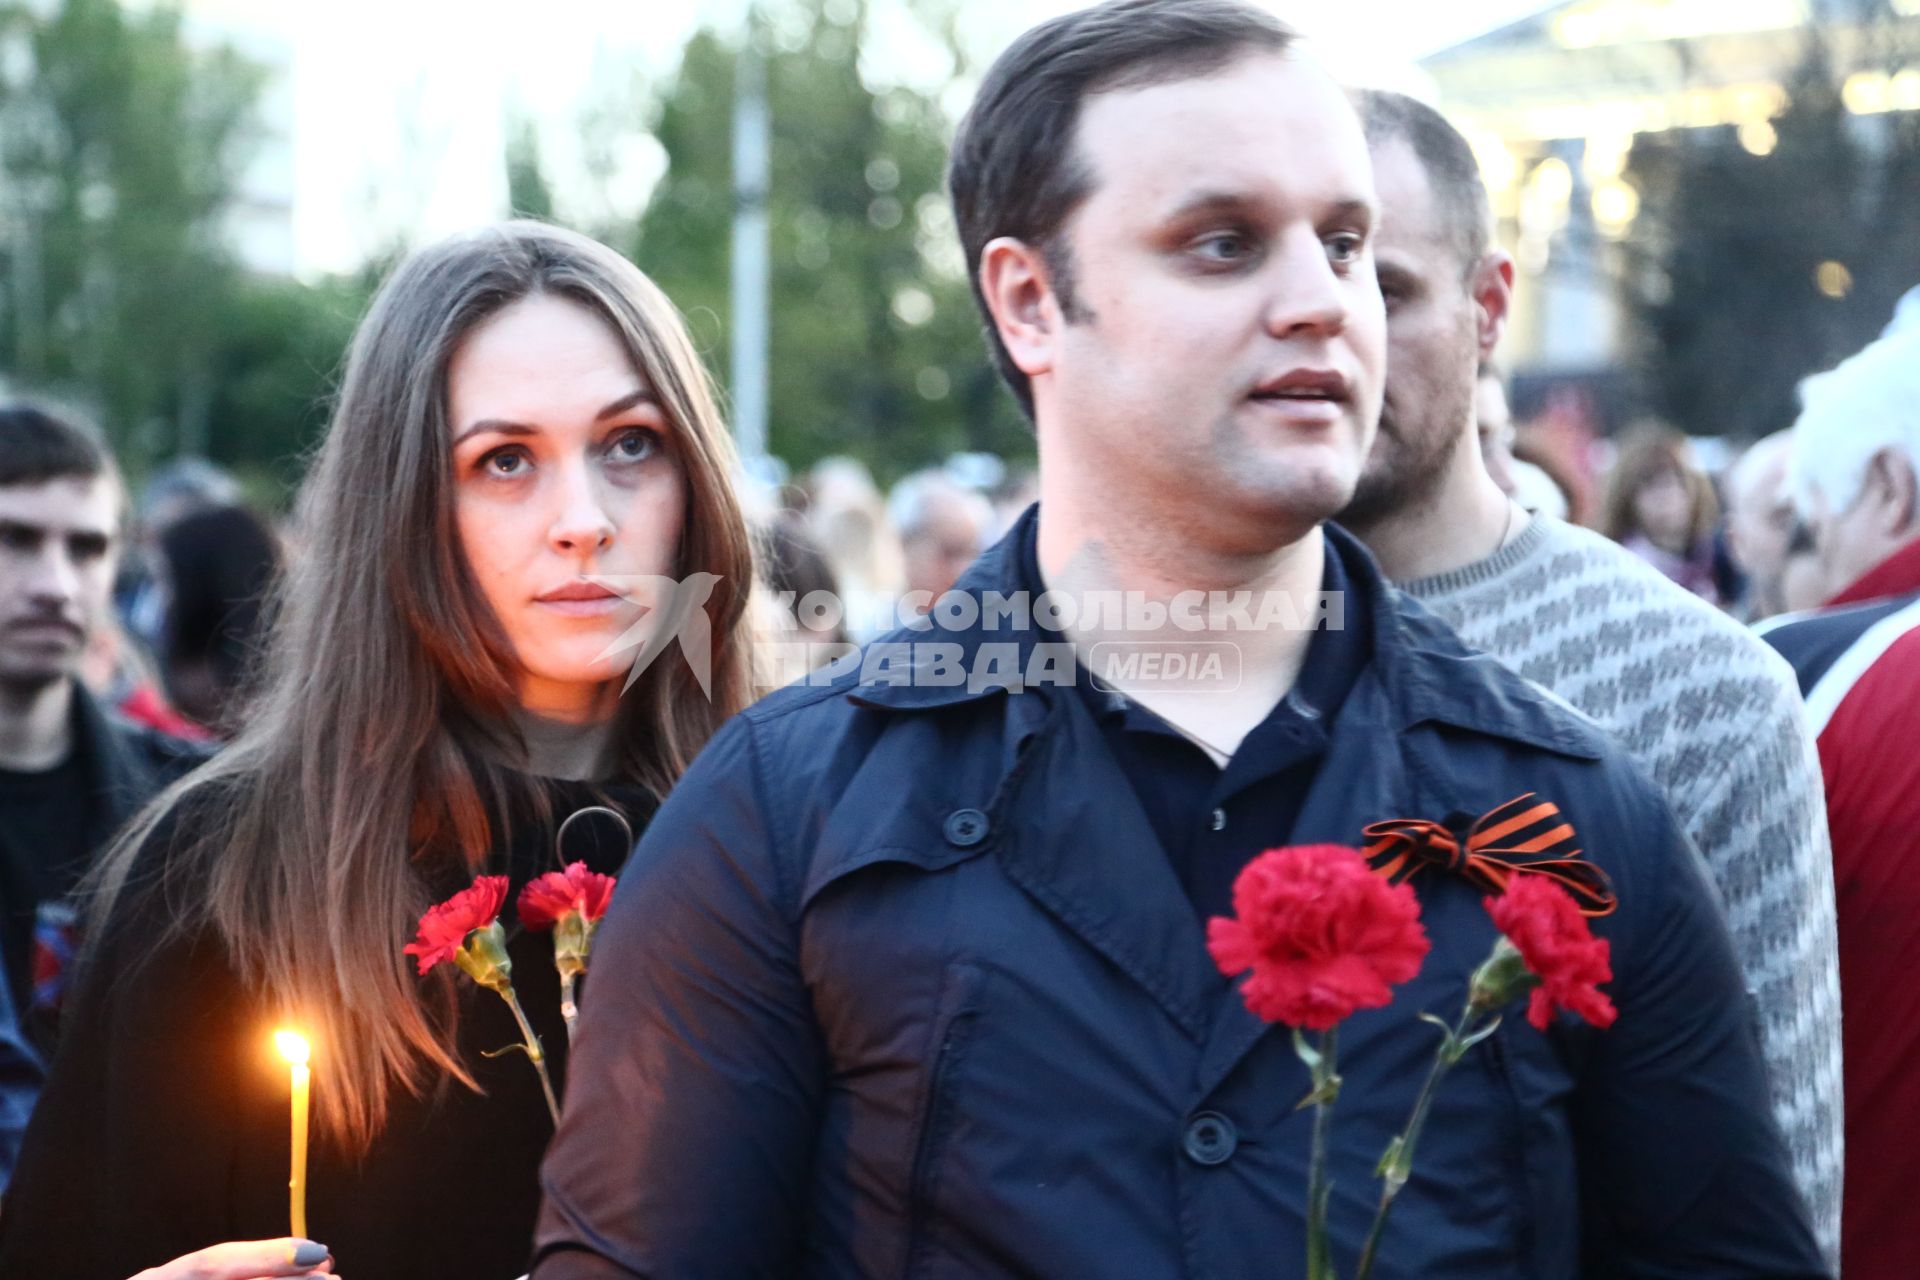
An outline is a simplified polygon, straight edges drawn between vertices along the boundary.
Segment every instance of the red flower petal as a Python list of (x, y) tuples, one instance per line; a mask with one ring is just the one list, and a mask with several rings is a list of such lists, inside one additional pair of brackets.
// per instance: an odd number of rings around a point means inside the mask
[(1391, 1002), (1391, 988), (1416, 975), (1430, 947), (1419, 918), (1419, 903), (1408, 885), (1394, 885), (1372, 871), (1358, 850), (1333, 844), (1269, 849), (1244, 867), (1234, 886), (1235, 919), (1215, 918), (1208, 925), (1209, 952), (1227, 976), (1252, 970), (1241, 991), (1250, 1010), (1263, 1020), (1325, 1031), (1359, 1008), (1381, 1007)]
[(1499, 898), (1484, 898), (1484, 906), (1501, 932), (1513, 943), (1529, 970), (1542, 980), (1529, 999), (1528, 1021), (1539, 1030), (1546, 1031), (1556, 1010), (1566, 1010), (1603, 1029), (1611, 1025), (1618, 1012), (1598, 985), (1612, 979), (1609, 942), (1593, 937), (1589, 923), (1569, 893), (1542, 876), (1517, 875)]
[(403, 953), (418, 957), (418, 973), (424, 975), (441, 962), (451, 960), (465, 943), (469, 934), (496, 921), (507, 896), (509, 882), (507, 876), (481, 876), (469, 887), (443, 902), (429, 908), (418, 923), (418, 940), (403, 947)]
[(569, 911), (579, 912), (587, 922), (595, 922), (604, 915), (616, 882), (613, 877), (591, 871), (583, 861), (575, 861), (561, 871), (547, 873), (529, 882), (523, 889), (518, 900), (517, 909), (522, 924), (529, 929), (550, 929)]

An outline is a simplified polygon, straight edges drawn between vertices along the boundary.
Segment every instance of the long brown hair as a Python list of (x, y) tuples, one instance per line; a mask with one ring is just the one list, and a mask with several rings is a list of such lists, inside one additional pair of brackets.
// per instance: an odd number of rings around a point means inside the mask
[(421, 864), (448, 856), (478, 871), (493, 841), (493, 817), (539, 801), (536, 784), (509, 762), (525, 757), (510, 720), (515, 693), (512, 651), (472, 578), (455, 525), (446, 371), (461, 340), (486, 318), (530, 295), (556, 296), (588, 308), (616, 333), (669, 418), (688, 496), (678, 572), (720, 576), (707, 603), (714, 639), (709, 700), (676, 645), (663, 652), (620, 704), (613, 736), (614, 776), (664, 794), (719, 725), (750, 697), (745, 604), (753, 573), (749, 535), (729, 479), (736, 460), (707, 375), (672, 304), (635, 266), (592, 240), (548, 225), (515, 221), (423, 250), (400, 265), (379, 292), (353, 340), (334, 416), (300, 500), (305, 544), (277, 604), (260, 697), (240, 735), (214, 761), (155, 801), (114, 847), (100, 870), (93, 926), (104, 926), (140, 850), (170, 812), (192, 806), (168, 858), (164, 891), (175, 937), (210, 928), (224, 944), (242, 982), (273, 1008), (298, 1017), (317, 1039), (318, 1125), (350, 1150), (364, 1150), (382, 1126), (392, 1086), (419, 1093), (443, 1075), (474, 1085), (452, 1048), (452, 982), (422, 983), (400, 953), (429, 897)]
[(1687, 438), (1677, 430), (1654, 423), (1644, 423), (1630, 429), (1624, 437), (1606, 487), (1601, 516), (1601, 533), (1618, 543), (1642, 532), (1635, 504), (1640, 489), (1665, 472), (1676, 473), (1688, 495), (1691, 514), (1687, 533), (1689, 553), (1697, 549), (1712, 531), (1719, 517), (1719, 503), (1710, 480), (1693, 462)]

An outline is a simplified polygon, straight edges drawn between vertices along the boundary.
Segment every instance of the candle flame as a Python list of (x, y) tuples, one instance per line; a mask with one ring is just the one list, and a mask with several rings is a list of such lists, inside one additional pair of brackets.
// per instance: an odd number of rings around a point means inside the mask
[(294, 1065), (303, 1065), (308, 1062), (310, 1054), (309, 1042), (297, 1032), (282, 1029), (273, 1032), (273, 1038), (276, 1049), (287, 1062)]

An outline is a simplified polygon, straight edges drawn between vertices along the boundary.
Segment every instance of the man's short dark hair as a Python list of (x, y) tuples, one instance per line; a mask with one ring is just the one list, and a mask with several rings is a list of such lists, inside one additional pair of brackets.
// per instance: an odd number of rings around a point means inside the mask
[(1461, 259), (1463, 275), (1476, 269), (1489, 250), (1491, 237), (1490, 203), (1475, 155), (1465, 137), (1436, 109), (1407, 95), (1385, 90), (1358, 90), (1353, 96), (1371, 148), (1394, 139), (1405, 141), (1425, 171), (1448, 236)]
[(81, 421), (38, 406), (16, 403), (0, 404), (0, 487), (39, 485), (61, 479), (88, 480), (115, 472), (111, 456), (97, 432)]
[(1071, 254), (1061, 235), (1064, 224), (1092, 189), (1092, 175), (1074, 147), (1077, 119), (1087, 98), (1102, 91), (1142, 87), (1209, 74), (1246, 52), (1285, 52), (1298, 36), (1274, 15), (1235, 0), (1113, 0), (1050, 20), (1025, 33), (994, 62), (958, 131), (949, 163), (948, 184), (971, 285), (999, 369), (1030, 419), (1033, 415), (1032, 390), (1000, 338), (978, 278), (981, 252), (993, 238), (1014, 237), (1041, 251), (1063, 310), (1071, 322), (1084, 317), (1075, 295)]

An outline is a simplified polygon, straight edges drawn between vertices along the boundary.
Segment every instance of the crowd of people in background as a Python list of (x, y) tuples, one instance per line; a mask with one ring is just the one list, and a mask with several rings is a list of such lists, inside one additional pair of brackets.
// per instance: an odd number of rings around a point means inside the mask
[[(282, 512), (205, 459), (177, 459), (131, 486), (95, 430), (64, 408), (16, 400), (0, 410), (0, 1181), (13, 1175), (41, 1091), (51, 1100), (0, 1223), (0, 1268), (41, 1265), (80, 1245), (102, 1196), (139, 1200), (117, 1236), (85, 1245), (117, 1265), (148, 1241), (164, 1254), (242, 1166), (274, 1197), (282, 1192), (254, 1139), (286, 1121), (256, 1096), (217, 1120), (203, 1063), (167, 1037), (188, 1025), (237, 1036), (244, 991), (320, 1008), (349, 977), (363, 993), (324, 1015), (348, 1059), (328, 1104), (334, 1198), (414, 1194), (443, 1150), (445, 1090), (414, 1088), (431, 1070), (530, 1102), (531, 1076), (474, 1057), (509, 1031), (497, 1009), (452, 1040), (391, 955), (364, 955), (424, 894), (492, 864), (524, 883), (551, 852), (528, 835), (558, 811), (602, 808), (642, 827), (698, 757), (670, 831), (737, 854), (726, 875), (683, 866), (708, 947), (769, 982), (724, 1009), (726, 1029), (768, 1016), (803, 1049), (824, 1013), (776, 982), (820, 958), (779, 953), (781, 893), (833, 912), (843, 868), (796, 887), (739, 791), (768, 761), (728, 716), (985, 579), (1022, 586), (1061, 570), (1034, 526), (1049, 506), (1123, 544), (1135, 516), (1102, 509), (1107, 485), (1139, 484), (1142, 512), (1239, 501), (1238, 473), (1123, 468), (1110, 438), (1077, 471), (964, 453), (895, 479), (835, 456), (771, 485), (739, 468), (693, 348), (671, 306), (631, 264), (571, 232), (516, 223), (416, 254), (384, 287), (357, 340), (327, 445), (297, 509)], [(1673, 910), (1724, 913), (1728, 975), (1753, 997), (1753, 1026), (1722, 1010), (1735, 1084), (1770, 1103), (1771, 1125), (1733, 1133), (1781, 1258), (1839, 1257), (1864, 1280), (1910, 1274), (1905, 1198), (1920, 1173), (1920, 1006), (1909, 977), (1920, 965), (1920, 756), (1897, 749), (1920, 718), (1920, 289), (1879, 341), (1804, 384), (1798, 421), (1755, 443), (1689, 438), (1682, 424), (1643, 423), (1581, 440), (1515, 417), (1498, 351), (1514, 285), (1466, 142), (1437, 111), (1394, 93), (1342, 97), (1283, 57), (1289, 33), (1222, 0), (1198, 7), (1226, 36), (1159, 14), (1173, 41), (1217, 41), (1205, 57), (1155, 54), (1152, 35), (1057, 23), (1023, 52), (1028, 76), (1079, 74), (1045, 40), (1108, 42), (1110, 56), (1174, 62), (1120, 90), (1063, 78), (1060, 100), (1139, 103), (1188, 89), (1201, 115), (1272, 90), (1345, 131), (1390, 210), (1373, 246), (1386, 310), (1376, 338), (1315, 313), (1297, 323), (1379, 371), (1379, 436), (1332, 510), (1290, 495), (1303, 539), (1332, 517), (1325, 580), (1368, 604), (1354, 634), (1287, 659), (1310, 666), (1223, 749), (1176, 714), (1112, 692), (1076, 707), (1162, 823), (1205, 813), (1222, 840), (1249, 839), (1207, 788), (1265, 749), (1282, 716), (1309, 753), (1272, 764), (1289, 824), (1308, 803), (1301, 762), (1336, 750), (1333, 722), (1364, 697), (1369, 644), (1459, 671), (1455, 724), (1510, 713), (1492, 769), (1585, 779), (1627, 830), (1696, 854), (1706, 890)], [(719, 657), (710, 680), (662, 663), (625, 702), (585, 677), (599, 648), (541, 629), (611, 598), (542, 577), (541, 558), (613, 549), (619, 572), (711, 575)], [(1005, 298), (980, 285), (1002, 370), (1052, 448), (1110, 429), (1057, 381), (1073, 358), (1015, 298), (1028, 287), (1075, 324), (1074, 301), (1033, 283), (1041, 260), (1001, 256)], [(465, 1226), (459, 1274), (477, 1274), (529, 1233), (545, 1122), (501, 1129), (474, 1110), (459, 1113), (459, 1152), (510, 1146), (524, 1181), (428, 1198)], [(807, 704), (775, 764), (819, 782), (786, 796), (807, 839), (832, 837), (840, 791), (872, 787), (865, 724)], [(589, 1252), (609, 1190), (578, 1122), (563, 1132), (542, 1238), (553, 1255)], [(980, 841), (965, 825), (1005, 819), (967, 807), (945, 817), (945, 862), (883, 849), (913, 871), (861, 882), (890, 909), (947, 919), (915, 892)], [(640, 1045), (632, 1052), (688, 1090), (688, 1116), (646, 1115), (655, 1135), (690, 1140), (743, 1119), (702, 1086), (708, 1064)], [(449, 1273), (442, 1240), (406, 1242), (383, 1219), (344, 1243), (427, 1274)], [(1016, 164), (986, 121), (964, 139), (985, 185), (971, 225), (1004, 249), (992, 166)], [(629, 928), (618, 945), (680, 979), (674, 1019), (738, 977), (683, 972)], [(964, 774), (1000, 747), (965, 735), (899, 739)], [(804, 1206), (755, 1139), (754, 1172), (798, 1222)], [(76, 1033), (98, 1048), (48, 1087), (47, 1064)], [(103, 1036), (143, 1046), (141, 1097)], [(581, 858), (618, 871), (628, 843), (595, 835)], [(1197, 870), (1183, 885), (1198, 912), (1226, 891)], [(1718, 933), (1681, 967), (1710, 984)], [(615, 1099), (631, 1083), (599, 1062), (592, 1087)], [(214, 889), (196, 906), (166, 895), (197, 875)], [(1723, 1247), (1725, 1220), (1702, 1214), (1699, 1248)], [(1424, 764), (1444, 772), (1458, 743), (1440, 736)], [(1620, 1105), (1649, 1141), (1663, 1118)], [(564, 1042), (553, 1002), (533, 1019)], [(1159, 350), (1144, 318), (1134, 362)], [(394, 863), (393, 830), (423, 853)]]
[[(1530, 511), (1595, 528), (1692, 593), (1748, 624), (1819, 606), (1848, 585), (1816, 555), (1806, 516), (1796, 509), (1790, 474), (1793, 433), (1788, 429), (1744, 446), (1710, 438), (1705, 443), (1728, 464), (1712, 472), (1699, 464), (1697, 443), (1675, 428), (1638, 422), (1615, 437), (1595, 436), (1577, 459), (1529, 425), (1513, 423), (1503, 374), (1489, 363), (1477, 387), (1476, 416), (1482, 460), (1494, 483)], [(217, 744), (242, 724), (250, 664), (260, 645), (265, 610), (299, 530), (279, 501), (247, 498), (237, 478), (206, 459), (185, 457), (161, 465), (129, 500), (108, 610), (90, 630), (81, 676), (91, 693), (128, 720), (191, 742)], [(1037, 495), (1031, 463), (964, 453), (883, 486), (860, 459), (826, 458), (777, 487), (742, 481), (760, 551), (760, 585), (771, 595), (768, 624), (826, 645), (863, 643), (931, 605), (984, 549), (999, 539)], [(841, 602), (829, 623), (797, 615), (799, 602), (818, 592)]]

